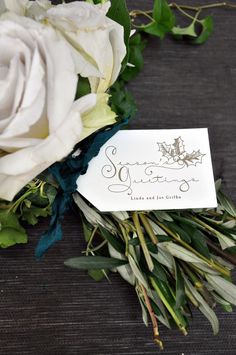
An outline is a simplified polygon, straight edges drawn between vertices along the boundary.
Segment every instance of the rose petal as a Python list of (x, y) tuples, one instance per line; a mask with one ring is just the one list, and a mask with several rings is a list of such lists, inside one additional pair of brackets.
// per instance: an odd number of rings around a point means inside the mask
[(110, 6), (110, 2), (106, 2), (105, 4), (101, 4), (95, 5), (84, 2), (71, 2), (73, 3), (60, 4), (52, 8), (47, 11), (47, 17), (50, 21), (52, 23), (62, 29), (68, 31), (88, 30), (95, 29), (103, 25), (105, 16)]
[(0, 5), (0, 13), (4, 12), (5, 11), (10, 11), (22, 16), (24, 15), (26, 9), (27, 3), (28, 5), (29, 0), (1, 0)]
[(52, 30), (52, 31), (45, 30), (41, 39), (38, 35), (38, 41), (40, 44), (45, 56), (47, 71), (47, 99), (48, 109), (49, 131), (54, 132), (62, 123), (70, 109), (74, 99), (76, 91), (78, 78), (75, 72), (75, 67), (73, 59), (71, 55), (70, 47), (67, 44), (63, 38), (62, 38)]
[(69, 114), (67, 120), (63, 122), (59, 128), (52, 134), (34, 147), (26, 148), (0, 158), (0, 198), (7, 200), (12, 200), (16, 193), (37, 175), (56, 161), (61, 160), (71, 152), (76, 144), (80, 139), (81, 135), (82, 127), (80, 112), (85, 112), (91, 109), (96, 104), (96, 94), (85, 95), (81, 100), (78, 100)]

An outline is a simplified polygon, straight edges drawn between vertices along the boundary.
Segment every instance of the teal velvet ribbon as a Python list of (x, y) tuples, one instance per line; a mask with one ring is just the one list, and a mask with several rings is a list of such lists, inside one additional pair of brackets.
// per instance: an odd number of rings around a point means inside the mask
[(76, 182), (79, 176), (86, 173), (88, 166), (90, 160), (98, 154), (101, 147), (116, 133), (125, 125), (128, 123), (129, 119), (127, 118), (113, 125), (94, 133), (75, 147), (74, 152), (79, 148), (82, 152), (75, 158), (72, 153), (65, 161), (53, 164), (49, 169), (49, 171), (57, 181), (60, 187), (52, 207), (52, 213), (49, 228), (41, 237), (36, 248), (35, 254), (38, 258), (42, 257), (47, 250), (56, 242), (62, 239), (62, 223), (65, 213), (71, 208), (73, 201), (72, 195), (76, 190), (77, 186)]

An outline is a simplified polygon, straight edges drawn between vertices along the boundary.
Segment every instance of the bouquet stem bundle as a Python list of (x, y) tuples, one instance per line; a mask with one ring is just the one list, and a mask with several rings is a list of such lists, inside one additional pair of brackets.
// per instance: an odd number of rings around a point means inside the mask
[(236, 287), (232, 282), (231, 273), (236, 264), (235, 252), (236, 234), (236, 211), (231, 201), (219, 190), (218, 195), (219, 204), (217, 209), (176, 211), (157, 211), (100, 213), (87, 203), (78, 194), (74, 194), (74, 199), (82, 213), (83, 224), (87, 246), (84, 256), (69, 259), (64, 263), (68, 266), (80, 269), (88, 269), (91, 276), (98, 281), (104, 277), (108, 277), (109, 270), (116, 271), (128, 282), (134, 287), (141, 306), (143, 321), (147, 325), (150, 318), (153, 328), (154, 340), (162, 350), (163, 343), (159, 336), (158, 321), (162, 323), (169, 328), (176, 327), (185, 335), (187, 334), (189, 321), (191, 314), (191, 305), (200, 310), (210, 322), (215, 335), (219, 330), (219, 321), (213, 309), (218, 304), (227, 312), (232, 312), (232, 305), (236, 305)]

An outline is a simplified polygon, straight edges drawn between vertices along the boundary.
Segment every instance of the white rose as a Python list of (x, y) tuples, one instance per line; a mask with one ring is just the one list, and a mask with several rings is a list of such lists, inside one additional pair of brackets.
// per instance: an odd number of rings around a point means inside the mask
[[(69, 154), (75, 145), (82, 137), (83, 128), (81, 118), (95, 107), (97, 100), (97, 94), (89, 94), (74, 102), (77, 85), (77, 73), (80, 66), (80, 72), (89, 73), (94, 72), (93, 66), (88, 66), (60, 34), (50, 26), (45, 26), (31, 19), (8, 13), (0, 17), (0, 151), (0, 199), (12, 200), (18, 191), (37, 175), (55, 162), (60, 160)], [(110, 115), (108, 122), (104, 120), (94, 127), (93, 131), (106, 124), (114, 122), (114, 114)], [(86, 122), (87, 127), (90, 122)]]
[(63, 34), (68, 40), (81, 54), (89, 63), (94, 64), (101, 74), (101, 78), (94, 76), (89, 76), (90, 83), (92, 92), (105, 92), (116, 80), (121, 69), (121, 64), (126, 54), (126, 48), (124, 42), (124, 31), (123, 27), (106, 16), (108, 10), (110, 6), (110, 1), (103, 4), (94, 5), (89, 3), (78, 1), (67, 3), (52, 7), (46, 11), (45, 18)]
[(29, 0), (0, 0), (0, 13), (2, 13), (6, 11), (10, 11), (15, 13), (19, 15), (24, 15), (26, 10), (26, 8), (29, 2)]

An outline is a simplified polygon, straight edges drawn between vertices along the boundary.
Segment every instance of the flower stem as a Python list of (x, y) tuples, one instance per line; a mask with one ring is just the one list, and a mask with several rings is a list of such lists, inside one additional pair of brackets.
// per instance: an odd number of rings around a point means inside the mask
[(150, 316), (153, 327), (154, 339), (155, 343), (159, 345), (160, 349), (162, 350), (164, 349), (163, 344), (164, 343), (160, 340), (158, 326), (156, 317), (152, 307), (151, 304), (150, 300), (147, 294), (147, 292), (144, 286), (140, 283), (140, 285), (139, 285), (142, 291), (143, 296), (145, 301), (146, 306)]
[(172, 237), (180, 244), (187, 249), (200, 258), (204, 261), (210, 266), (222, 274), (228, 277), (230, 276), (230, 271), (226, 269), (222, 266), (218, 264), (212, 260), (210, 260), (198, 252), (187, 243), (185, 242), (177, 235), (162, 223), (158, 221), (155, 222)]
[(139, 215), (144, 228), (145, 228), (146, 231), (150, 238), (154, 245), (155, 243), (155, 246), (158, 242), (157, 236), (155, 235), (151, 226), (148, 219), (145, 215), (146, 214), (140, 213)]
[(150, 277), (150, 280), (152, 285), (154, 289), (157, 293), (163, 303), (171, 315), (178, 327), (183, 333), (185, 335), (187, 335), (187, 332), (185, 328), (179, 319), (174, 310), (164, 296), (162, 292), (155, 281), (153, 277)]
[[(185, 11), (183, 10), (188, 10), (198, 12), (209, 9), (218, 8), (229, 8), (236, 9), (236, 4), (232, 4), (227, 2), (223, 2), (215, 3), (204, 5), (194, 6), (190, 5), (178, 4), (175, 2), (169, 4), (170, 9), (171, 8), (176, 9), (180, 12), (185, 16), (193, 20), (196, 18), (192, 16)], [(134, 18), (141, 15), (146, 17), (152, 21), (154, 21), (152, 17), (153, 10), (149, 10), (145, 11), (137, 9), (130, 11), (130, 16)], [(136, 26), (139, 27), (143, 27), (141, 26)]]
[(219, 3), (214, 3), (206, 5), (195, 6), (179, 4), (179, 5), (175, 3), (171, 3), (170, 2), (169, 7), (174, 8), (179, 8), (177, 7), (188, 10), (196, 11), (213, 8), (223, 8), (221, 7), (230, 8), (235, 8), (236, 10), (236, 5), (228, 3), (229, 2), (221, 2)]
[(132, 215), (132, 217), (137, 234), (140, 241), (141, 246), (147, 263), (149, 270), (152, 271), (154, 267), (154, 265), (148, 249), (146, 243), (143, 233), (140, 223), (138, 214), (137, 212), (133, 212)]

